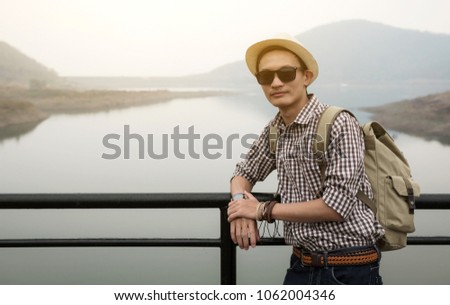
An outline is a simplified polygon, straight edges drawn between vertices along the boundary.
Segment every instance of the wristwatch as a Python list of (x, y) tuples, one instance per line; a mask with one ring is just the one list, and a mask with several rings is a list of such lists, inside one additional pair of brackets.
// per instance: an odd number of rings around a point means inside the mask
[(245, 198), (244, 197), (244, 193), (234, 193), (236, 194), (232, 195), (232, 199), (233, 201), (241, 199)]

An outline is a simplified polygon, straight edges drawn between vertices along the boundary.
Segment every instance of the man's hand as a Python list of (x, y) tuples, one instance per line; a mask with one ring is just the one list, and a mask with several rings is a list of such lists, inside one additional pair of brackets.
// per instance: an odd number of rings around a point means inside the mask
[(228, 206), (228, 222), (232, 222), (234, 220), (238, 218), (257, 219), (258, 215), (256, 215), (257, 209), (259, 203), (257, 199), (250, 193), (245, 191), (245, 197), (248, 199), (241, 199), (230, 202)]
[(259, 232), (257, 227), (257, 223), (255, 220), (243, 218), (239, 218), (234, 220), (230, 224), (230, 229), (231, 237), (234, 243), (239, 245), (240, 248), (247, 250), (249, 249), (249, 244), (253, 249), (256, 245), (256, 242), (260, 240)]

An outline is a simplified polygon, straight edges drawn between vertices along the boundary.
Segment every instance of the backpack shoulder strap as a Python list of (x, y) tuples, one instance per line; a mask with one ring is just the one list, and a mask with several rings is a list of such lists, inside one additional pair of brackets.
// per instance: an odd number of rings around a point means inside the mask
[[(330, 142), (330, 138), (331, 128), (335, 120), (340, 113), (344, 111), (355, 117), (353, 113), (346, 109), (335, 106), (330, 106), (322, 113), (317, 126), (316, 135), (316, 141), (314, 142), (313, 149), (314, 157), (315, 155), (319, 166), (321, 174), (321, 185), (323, 189), (325, 179), (325, 153), (327, 149)], [(369, 196), (360, 190), (355, 196), (364, 203), (376, 214), (377, 210), (376, 206), (373, 200), (369, 198)], [(365, 124), (363, 127), (363, 134), (369, 134), (369, 129), (374, 127), (371, 125), (375, 125), (375, 128), (381, 127), (381, 129), (385, 132), (381, 125), (377, 123), (373, 124)]]
[(340, 107), (334, 106), (328, 106), (322, 113), (319, 119), (316, 130), (316, 136), (315, 140), (313, 144), (313, 153), (318, 164), (320, 169), (321, 175), (321, 184), (323, 188), (325, 178), (325, 153), (327, 150), (330, 140), (331, 127), (338, 115), (343, 111), (348, 111)]
[(375, 202), (367, 195), (363, 192), (364, 191), (359, 190), (356, 195), (356, 197), (369, 207), (373, 212), (376, 216), (377, 212), (377, 208)]

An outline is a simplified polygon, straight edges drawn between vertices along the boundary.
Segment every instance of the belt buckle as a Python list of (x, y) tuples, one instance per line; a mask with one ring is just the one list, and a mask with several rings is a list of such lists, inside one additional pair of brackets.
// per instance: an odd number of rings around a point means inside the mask
[(324, 266), (324, 262), (322, 262), (322, 258), (324, 258), (325, 257), (321, 254), (314, 252), (312, 252), (311, 255), (311, 266), (314, 267), (320, 267)]

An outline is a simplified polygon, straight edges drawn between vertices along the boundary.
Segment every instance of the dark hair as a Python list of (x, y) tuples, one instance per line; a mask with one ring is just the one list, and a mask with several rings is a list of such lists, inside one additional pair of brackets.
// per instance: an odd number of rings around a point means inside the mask
[(261, 58), (266, 54), (272, 51), (277, 50), (287, 51), (293, 54), (298, 60), (300, 64), (299, 70), (303, 71), (307, 70), (307, 67), (303, 60), (296, 54), (290, 50), (284, 47), (275, 45), (276, 46), (270, 46), (262, 50), (258, 55), (256, 63), (256, 71), (259, 72), (259, 66)]

